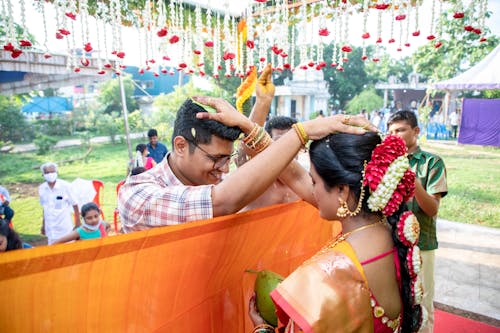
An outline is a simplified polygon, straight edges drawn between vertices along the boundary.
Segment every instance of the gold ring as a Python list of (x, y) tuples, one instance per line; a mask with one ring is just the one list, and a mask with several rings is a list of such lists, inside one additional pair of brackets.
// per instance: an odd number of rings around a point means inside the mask
[(362, 128), (367, 131), (369, 131), (370, 127), (370, 123), (368, 123), (364, 125), (363, 124)]
[(342, 122), (347, 125), (349, 125), (349, 122), (352, 116), (350, 115), (344, 115), (344, 120)]

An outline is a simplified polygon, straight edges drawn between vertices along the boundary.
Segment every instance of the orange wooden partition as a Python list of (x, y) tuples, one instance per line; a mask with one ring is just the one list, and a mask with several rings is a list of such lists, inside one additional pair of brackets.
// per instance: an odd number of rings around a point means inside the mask
[(247, 314), (248, 300), (253, 290), (255, 274), (245, 272), (246, 269), (270, 269), (286, 276), (304, 260), (314, 253), (340, 230), (340, 224), (327, 222), (319, 218), (317, 210), (304, 202), (280, 205), (214, 219), (94, 240), (0, 253), (0, 332), (222, 332), (250, 332), (252, 327)]

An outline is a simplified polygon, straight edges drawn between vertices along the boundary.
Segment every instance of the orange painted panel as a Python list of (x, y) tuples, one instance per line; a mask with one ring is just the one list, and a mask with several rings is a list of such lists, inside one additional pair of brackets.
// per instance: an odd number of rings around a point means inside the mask
[(248, 299), (253, 291), (255, 274), (245, 272), (246, 269), (270, 269), (285, 276), (319, 249), (340, 230), (340, 224), (328, 222), (319, 218), (317, 210), (303, 201), (290, 204), (274, 206), (238, 214), (176, 226), (163, 227), (135, 233), (73, 243), (7, 252), (0, 255), (0, 287), (2, 298), (0, 305), (0, 332), (244, 332), (250, 332), (252, 327), (247, 314)]

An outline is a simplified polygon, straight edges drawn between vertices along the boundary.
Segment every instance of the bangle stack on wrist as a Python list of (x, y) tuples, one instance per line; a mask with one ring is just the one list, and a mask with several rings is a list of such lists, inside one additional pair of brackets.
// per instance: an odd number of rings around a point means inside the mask
[(297, 134), (303, 146), (306, 146), (309, 140), (309, 137), (306, 132), (304, 128), (302, 123), (298, 122), (300, 123), (293, 124), (292, 126)]
[(255, 326), (252, 333), (274, 333), (275, 331), (274, 327), (270, 325), (266, 324), (262, 324)]
[(247, 136), (242, 139), (247, 148), (252, 150), (256, 153), (259, 153), (265, 149), (271, 144), (272, 140), (268, 133), (263, 128), (256, 124), (255, 124), (252, 130)]

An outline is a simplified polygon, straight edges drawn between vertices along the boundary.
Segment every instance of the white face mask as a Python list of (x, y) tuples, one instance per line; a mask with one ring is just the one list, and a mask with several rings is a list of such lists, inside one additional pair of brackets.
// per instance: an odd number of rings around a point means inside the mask
[(98, 224), (94, 225), (91, 225), (87, 224), (83, 219), (82, 223), (82, 227), (83, 226), (87, 229), (93, 231), (94, 231), (98, 230), (102, 222), (101, 219)]
[(51, 173), (47, 173), (43, 175), (44, 178), (47, 182), (52, 183), (56, 181), (58, 175), (57, 172), (53, 172)]

